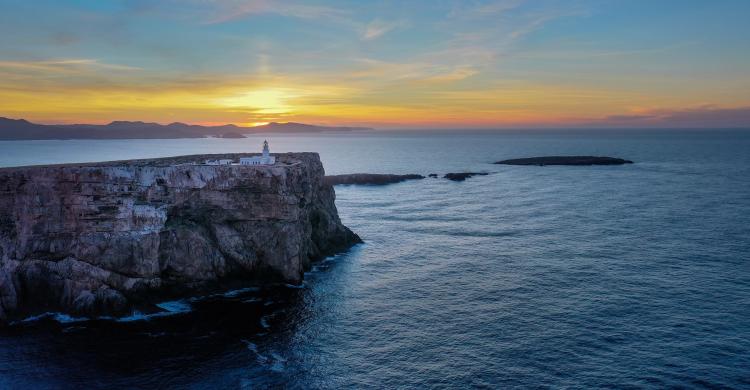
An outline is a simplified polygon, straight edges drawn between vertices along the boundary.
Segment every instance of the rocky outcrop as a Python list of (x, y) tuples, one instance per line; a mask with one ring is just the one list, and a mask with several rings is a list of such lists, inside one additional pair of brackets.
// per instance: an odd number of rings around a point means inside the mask
[(335, 185), (383, 185), (402, 182), (407, 180), (424, 179), (424, 176), (416, 174), (397, 175), (393, 174), (378, 174), (358, 173), (356, 174), (347, 174), (326, 176), (324, 180), (326, 184)]
[(278, 282), (299, 283), (311, 261), (348, 248), (361, 240), (340, 222), (334, 202), (335, 196), (332, 186), (324, 183), (324, 170), (317, 153), (276, 154), (278, 163), (273, 166), (209, 166), (188, 164), (208, 159), (229, 158), (236, 159), (243, 155), (184, 156), (175, 158), (89, 164), (10, 168), (0, 169), (0, 318), (55, 310), (81, 315), (118, 314), (161, 298), (219, 288), (233, 282), (256, 283)]
[(512, 159), (495, 162), (495, 164), (514, 165), (535, 165), (539, 166), (552, 165), (616, 165), (629, 164), (634, 163), (631, 161), (613, 157), (591, 156), (547, 156), (545, 157), (537, 157)]
[(444, 178), (454, 181), (464, 181), (468, 178), (475, 176), (484, 176), (489, 174), (486, 172), (461, 172), (459, 173), (448, 173), (444, 175)]

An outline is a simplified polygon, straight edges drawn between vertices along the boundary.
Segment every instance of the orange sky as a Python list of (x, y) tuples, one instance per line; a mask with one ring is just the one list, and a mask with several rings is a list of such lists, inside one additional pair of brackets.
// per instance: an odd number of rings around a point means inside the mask
[(743, 126), (750, 117), (750, 50), (740, 51), (748, 43), (736, 34), (747, 30), (746, 23), (731, 15), (747, 8), (686, 6), (669, 21), (650, 23), (644, 12), (658, 13), (660, 6), (649, 8), (618, 4), (552, 2), (544, 6), (524, 1), (488, 1), (449, 7), (428, 3), (399, 7), (373, 7), (353, 2), (324, 2), (314, 5), (286, 2), (233, 1), (224, 3), (186, 1), (180, 9), (168, 8), (169, 1), (141, 9), (82, 2), (74, 6), (50, 2), (47, 7), (9, 6), (0, 22), (0, 115), (43, 123), (104, 123), (114, 120), (252, 125), (273, 121), (291, 121), (329, 125), (362, 125), (378, 127), (442, 127), (691, 126)]

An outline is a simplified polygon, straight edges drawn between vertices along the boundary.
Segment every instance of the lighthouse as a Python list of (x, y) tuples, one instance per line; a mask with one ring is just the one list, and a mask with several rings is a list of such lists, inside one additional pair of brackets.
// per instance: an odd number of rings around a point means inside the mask
[(270, 157), (270, 152), (268, 142), (267, 140), (264, 140), (262, 154), (264, 159), (269, 159)]
[(240, 165), (250, 165), (254, 166), (263, 165), (271, 165), (275, 164), (275, 156), (270, 156), (270, 150), (269, 145), (266, 139), (263, 144), (262, 152), (262, 156), (244, 157), (240, 158)]

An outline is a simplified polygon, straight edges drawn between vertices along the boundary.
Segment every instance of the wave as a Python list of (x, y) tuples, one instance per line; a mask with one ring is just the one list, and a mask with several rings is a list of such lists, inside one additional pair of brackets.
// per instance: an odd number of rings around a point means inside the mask
[(268, 322), (268, 316), (262, 316), (260, 320), (260, 325), (265, 329), (269, 329), (270, 327), (270, 326)]
[(249, 292), (255, 292), (260, 291), (260, 287), (246, 287), (248, 288), (244, 288), (233, 290), (223, 293), (215, 295), (215, 296), (219, 296), (227, 298), (234, 298)]
[(437, 235), (467, 237), (477, 237), (481, 238), (486, 237), (504, 237), (515, 236), (521, 233), (521, 230), (501, 231), (496, 232), (488, 231), (476, 231), (454, 230), (445, 229), (425, 228), (408, 228), (403, 230), (412, 233), (435, 235)]
[(168, 301), (156, 304), (155, 306), (165, 311), (146, 314), (136, 310), (130, 316), (122, 317), (115, 319), (116, 322), (124, 322), (147, 321), (156, 318), (161, 318), (175, 315), (188, 313), (193, 310), (189, 302), (182, 300), (175, 301)]
[(47, 312), (41, 314), (28, 317), (18, 322), (23, 323), (31, 323), (36, 322), (41, 320), (50, 319), (62, 324), (76, 323), (90, 321), (90, 318), (86, 317), (73, 317), (69, 315), (63, 313), (55, 312)]

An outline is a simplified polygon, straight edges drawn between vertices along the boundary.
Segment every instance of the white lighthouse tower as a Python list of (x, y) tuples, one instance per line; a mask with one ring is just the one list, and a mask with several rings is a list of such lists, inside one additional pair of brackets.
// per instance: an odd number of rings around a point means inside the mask
[(270, 157), (270, 152), (268, 142), (267, 140), (264, 140), (262, 155), (264, 159), (269, 159)]
[(271, 165), (275, 164), (275, 156), (270, 156), (270, 150), (267, 139), (263, 144), (262, 155), (260, 156), (246, 157), (240, 158), (240, 165)]

